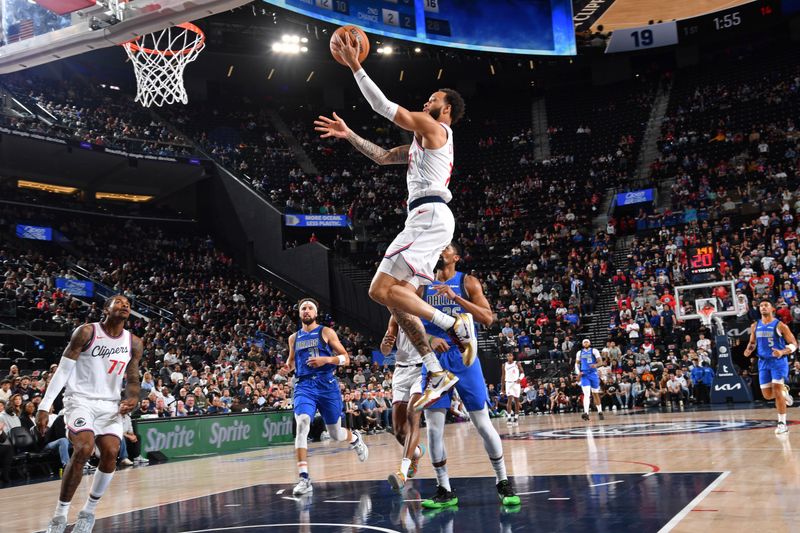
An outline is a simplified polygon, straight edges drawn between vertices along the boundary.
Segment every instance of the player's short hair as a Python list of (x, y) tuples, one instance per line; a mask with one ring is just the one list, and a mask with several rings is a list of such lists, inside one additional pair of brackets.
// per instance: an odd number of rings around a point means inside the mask
[(774, 305), (770, 299), (766, 298), (761, 298), (759, 301), (759, 305), (762, 303), (766, 302), (766, 303), (770, 304), (770, 306), (774, 307)]
[(451, 107), (451, 124), (454, 124), (460, 120), (464, 115), (466, 106), (463, 97), (455, 90), (447, 88), (443, 88), (439, 91), (445, 93), (445, 104), (449, 104)]
[(449, 246), (453, 248), (456, 254), (460, 256), (462, 255), (462, 250), (460, 245), (455, 241), (451, 241), (449, 245)]
[(121, 294), (116, 294), (109, 297), (104, 301), (103, 308), (105, 310), (109, 309), (115, 299), (119, 297), (125, 298), (127, 301), (128, 299), (125, 295)]

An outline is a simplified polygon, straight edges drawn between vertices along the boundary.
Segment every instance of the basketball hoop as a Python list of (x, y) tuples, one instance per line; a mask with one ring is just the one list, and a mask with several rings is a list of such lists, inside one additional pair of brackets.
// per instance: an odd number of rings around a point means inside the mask
[(713, 306), (707, 305), (698, 310), (699, 312), (702, 323), (706, 326), (710, 326), (714, 315), (717, 309)]
[(141, 36), (122, 44), (134, 66), (137, 83), (137, 94), (135, 100), (145, 107), (152, 105), (160, 106), (180, 102), (184, 104), (188, 103), (188, 98), (183, 81), (183, 75), (186, 65), (195, 60), (205, 45), (205, 36), (202, 30), (195, 25), (188, 22), (153, 33)]

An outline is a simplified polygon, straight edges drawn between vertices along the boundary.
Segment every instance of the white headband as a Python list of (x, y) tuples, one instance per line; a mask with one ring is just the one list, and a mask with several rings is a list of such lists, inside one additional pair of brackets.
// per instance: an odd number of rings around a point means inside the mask
[(308, 303), (308, 304), (312, 305), (316, 313), (317, 312), (318, 314), (318, 309), (316, 305), (312, 300), (308, 299), (307, 300), (303, 300), (300, 305), (300, 307)]

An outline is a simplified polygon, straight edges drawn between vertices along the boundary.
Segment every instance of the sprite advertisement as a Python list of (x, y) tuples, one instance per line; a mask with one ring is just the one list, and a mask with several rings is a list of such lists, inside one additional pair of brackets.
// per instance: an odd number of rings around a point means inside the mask
[(134, 421), (135, 431), (142, 440), (142, 456), (152, 451), (159, 451), (170, 459), (177, 459), (240, 452), (293, 442), (293, 416), (291, 411), (234, 414), (206, 417), (186, 417), (162, 419), (141, 419)]

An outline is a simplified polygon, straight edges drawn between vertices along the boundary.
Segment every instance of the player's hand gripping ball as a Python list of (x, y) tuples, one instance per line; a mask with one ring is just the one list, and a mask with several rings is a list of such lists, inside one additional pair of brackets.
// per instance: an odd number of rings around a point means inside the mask
[(331, 37), (330, 46), (331, 54), (338, 63), (347, 66), (347, 62), (342, 57), (339, 52), (340, 47), (355, 46), (358, 52), (357, 57), (359, 63), (363, 62), (369, 54), (370, 46), (368, 38), (365, 32), (356, 26), (350, 25), (338, 28)]

